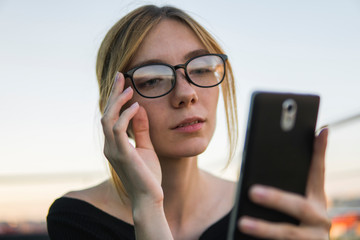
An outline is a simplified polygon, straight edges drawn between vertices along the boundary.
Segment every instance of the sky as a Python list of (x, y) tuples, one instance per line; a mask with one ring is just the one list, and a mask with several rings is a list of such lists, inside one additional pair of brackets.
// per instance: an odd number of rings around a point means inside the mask
[[(102, 153), (102, 131), (99, 121), (101, 117), (98, 108), (98, 92), (95, 71), (96, 54), (102, 40), (109, 28), (126, 13), (143, 4), (171, 5), (182, 8), (207, 28), (216, 38), (227, 54), (234, 70), (239, 104), (240, 138), (244, 137), (250, 94), (255, 90), (287, 91), (319, 94), (321, 98), (318, 127), (349, 117), (360, 114), (360, 2), (356, 0), (306, 0), (302, 1), (288, 0), (251, 0), (217, 1), (210, 0), (152, 1), (69, 1), (50, 1), (0, 0), (0, 166), (0, 180), (7, 181), (11, 176), (79, 173), (106, 172), (106, 161)], [(359, 119), (331, 128), (328, 161), (330, 175), (338, 176), (346, 174), (349, 169), (356, 174), (360, 171), (360, 153), (358, 149), (360, 129)], [(200, 166), (211, 171), (224, 167), (227, 147), (225, 122), (220, 101), (217, 130), (207, 152), (201, 156)], [(345, 172), (337, 174), (340, 165)], [(242, 147), (240, 140), (239, 151)]]

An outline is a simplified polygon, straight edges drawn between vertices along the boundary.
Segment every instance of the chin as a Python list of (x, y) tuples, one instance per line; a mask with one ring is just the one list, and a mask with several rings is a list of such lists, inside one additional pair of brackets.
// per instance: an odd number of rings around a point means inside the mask
[(192, 157), (197, 156), (202, 153), (206, 150), (209, 143), (209, 141), (204, 139), (195, 139), (191, 141), (187, 141), (184, 143), (175, 144), (171, 147), (166, 146), (166, 151), (161, 151), (159, 148), (158, 154), (162, 156), (168, 156), (172, 158), (177, 158)]

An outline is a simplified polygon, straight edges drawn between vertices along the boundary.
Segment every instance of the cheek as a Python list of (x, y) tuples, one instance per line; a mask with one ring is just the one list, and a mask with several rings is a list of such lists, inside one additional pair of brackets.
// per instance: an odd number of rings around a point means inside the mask
[(144, 103), (139, 101), (139, 104), (145, 108), (148, 118), (149, 122), (150, 134), (153, 135), (162, 133), (161, 128), (164, 128), (166, 122), (168, 117), (166, 115), (164, 110), (166, 106), (162, 106), (161, 102), (157, 102), (152, 99), (150, 99), (154, 102), (148, 103), (149, 102)]
[(214, 118), (214, 121), (216, 121), (216, 115), (218, 102), (219, 96), (219, 88), (217, 87), (213, 87), (215, 88), (206, 89), (204, 90), (209, 90), (203, 94), (202, 99), (206, 99), (204, 101), (204, 106), (208, 112), (210, 118)]
[(205, 89), (207, 90), (210, 90), (203, 96), (206, 100), (204, 102), (204, 107), (207, 111), (209, 123), (209, 133), (211, 134), (211, 138), (212, 137), (216, 127), (216, 121), (217, 109), (219, 94), (219, 88), (217, 87), (209, 89)]
[(168, 117), (164, 112), (164, 110), (158, 110), (162, 108), (157, 108), (156, 110), (154, 109), (149, 110), (151, 111), (147, 111), (149, 122), (149, 132), (152, 143), (154, 147), (157, 152), (168, 148), (167, 142), (168, 143), (169, 141), (168, 137), (169, 138), (168, 134), (169, 134), (167, 127), (168, 121)]

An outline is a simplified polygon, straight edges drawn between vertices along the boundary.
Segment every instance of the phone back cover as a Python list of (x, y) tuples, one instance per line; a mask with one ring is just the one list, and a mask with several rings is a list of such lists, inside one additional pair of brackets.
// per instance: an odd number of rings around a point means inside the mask
[[(273, 186), (288, 191), (304, 195), (305, 193), (306, 183), (313, 150), (313, 142), (319, 103), (319, 97), (312, 95), (284, 94), (277, 94), (271, 93), (257, 92), (252, 95), (252, 103), (250, 108), (250, 112), (239, 182), (237, 191), (237, 197), (231, 222), (234, 233), (234, 237), (230, 237), (227, 239), (258, 239), (244, 234), (237, 230), (236, 222), (242, 215), (246, 215), (274, 222), (287, 222), (297, 224), (297, 220), (280, 212), (257, 205), (250, 201), (248, 194), (249, 187), (255, 184), (260, 184)], [(293, 99), (297, 104), (296, 122), (292, 130), (288, 131), (284, 131), (280, 126), (281, 116), (283, 110), (282, 103), (288, 99)], [(236, 220), (234, 217), (236, 212)]]

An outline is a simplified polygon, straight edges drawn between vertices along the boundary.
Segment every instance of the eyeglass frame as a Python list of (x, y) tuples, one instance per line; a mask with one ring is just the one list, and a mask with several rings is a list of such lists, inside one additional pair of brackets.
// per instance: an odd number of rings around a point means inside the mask
[[(193, 57), (186, 61), (184, 64), (172, 65), (165, 63), (151, 63), (138, 66), (126, 72), (124, 75), (125, 78), (130, 78), (131, 82), (135, 89), (138, 94), (145, 98), (158, 98), (166, 95), (170, 93), (175, 87), (177, 79), (176, 74), (176, 70), (180, 69), (184, 69), (185, 77), (188, 82), (198, 87), (205, 88), (209, 88), (217, 86), (222, 83), (225, 78), (226, 74), (226, 61), (228, 58), (228, 56), (224, 54), (219, 54), (207, 53), (209, 54), (204, 54)], [(165, 93), (158, 96), (146, 96), (141, 93), (140, 92), (137, 88), (135, 83), (133, 77), (134, 72), (140, 68), (148, 66), (152, 66), (150, 65), (160, 65), (170, 67), (171, 70), (172, 68), (174, 78), (174, 82), (169, 90)], [(224, 69), (224, 73), (222, 78), (217, 84), (209, 86), (203, 86), (199, 85), (192, 81), (188, 74), (187, 69), (187, 65), (193, 60), (200, 57), (204, 57), (205, 56), (217, 56), (221, 58), (223, 62)]]

